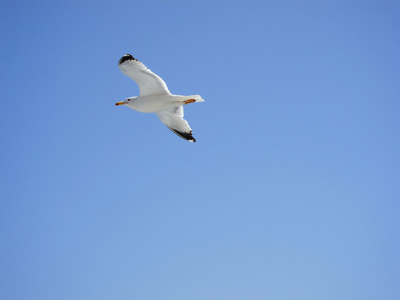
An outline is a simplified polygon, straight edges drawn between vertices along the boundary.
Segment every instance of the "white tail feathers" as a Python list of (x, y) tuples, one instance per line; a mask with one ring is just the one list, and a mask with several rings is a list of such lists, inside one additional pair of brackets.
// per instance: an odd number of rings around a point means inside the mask
[(203, 98), (199, 95), (191, 95), (187, 97), (194, 99), (195, 99), (196, 102), (203, 102), (206, 100), (202, 99)]

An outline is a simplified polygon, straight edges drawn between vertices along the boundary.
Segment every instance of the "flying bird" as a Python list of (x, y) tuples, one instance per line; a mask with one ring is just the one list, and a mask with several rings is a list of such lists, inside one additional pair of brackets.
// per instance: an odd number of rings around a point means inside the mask
[(150, 70), (141, 62), (129, 54), (125, 54), (118, 62), (118, 66), (122, 73), (134, 80), (138, 84), (140, 92), (139, 96), (127, 98), (123, 101), (115, 103), (115, 105), (125, 105), (137, 111), (145, 113), (156, 113), (159, 118), (169, 129), (182, 138), (191, 142), (197, 142), (192, 134), (192, 129), (184, 118), (183, 105), (198, 102), (204, 102), (200, 95), (194, 95), (184, 96), (171, 94), (165, 82), (157, 75)]

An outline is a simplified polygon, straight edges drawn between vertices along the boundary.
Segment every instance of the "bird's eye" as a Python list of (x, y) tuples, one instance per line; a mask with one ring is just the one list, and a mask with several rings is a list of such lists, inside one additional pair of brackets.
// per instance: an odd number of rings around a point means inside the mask
[(130, 99), (126, 100), (128, 101), (132, 100)]

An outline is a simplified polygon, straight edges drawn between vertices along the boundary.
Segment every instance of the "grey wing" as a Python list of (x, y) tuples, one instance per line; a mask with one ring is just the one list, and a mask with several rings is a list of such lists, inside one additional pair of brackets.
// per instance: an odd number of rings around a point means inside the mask
[(134, 80), (138, 84), (140, 91), (140, 95), (155, 95), (166, 94), (171, 95), (166, 84), (159, 76), (154, 73), (149, 69), (141, 62), (129, 54), (125, 54), (119, 61), (118, 66), (122, 73)]
[(192, 130), (189, 125), (187, 121), (183, 118), (184, 114), (183, 113), (183, 107), (179, 106), (168, 110), (160, 111), (156, 113), (159, 118), (169, 129), (182, 138), (191, 142), (196, 142), (196, 141), (192, 134)]

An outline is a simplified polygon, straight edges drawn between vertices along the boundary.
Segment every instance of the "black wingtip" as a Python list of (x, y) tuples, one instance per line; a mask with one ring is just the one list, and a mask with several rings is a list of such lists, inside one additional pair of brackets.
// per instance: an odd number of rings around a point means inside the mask
[(169, 127), (168, 127), (169, 129), (182, 138), (190, 142), (196, 142), (196, 139), (193, 137), (192, 132), (193, 131), (187, 132), (183, 132), (175, 130)]
[(130, 54), (126, 54), (122, 57), (121, 58), (118, 63), (119, 65), (125, 62), (125, 61), (134, 60), (138, 60), (136, 59), (131, 55)]

